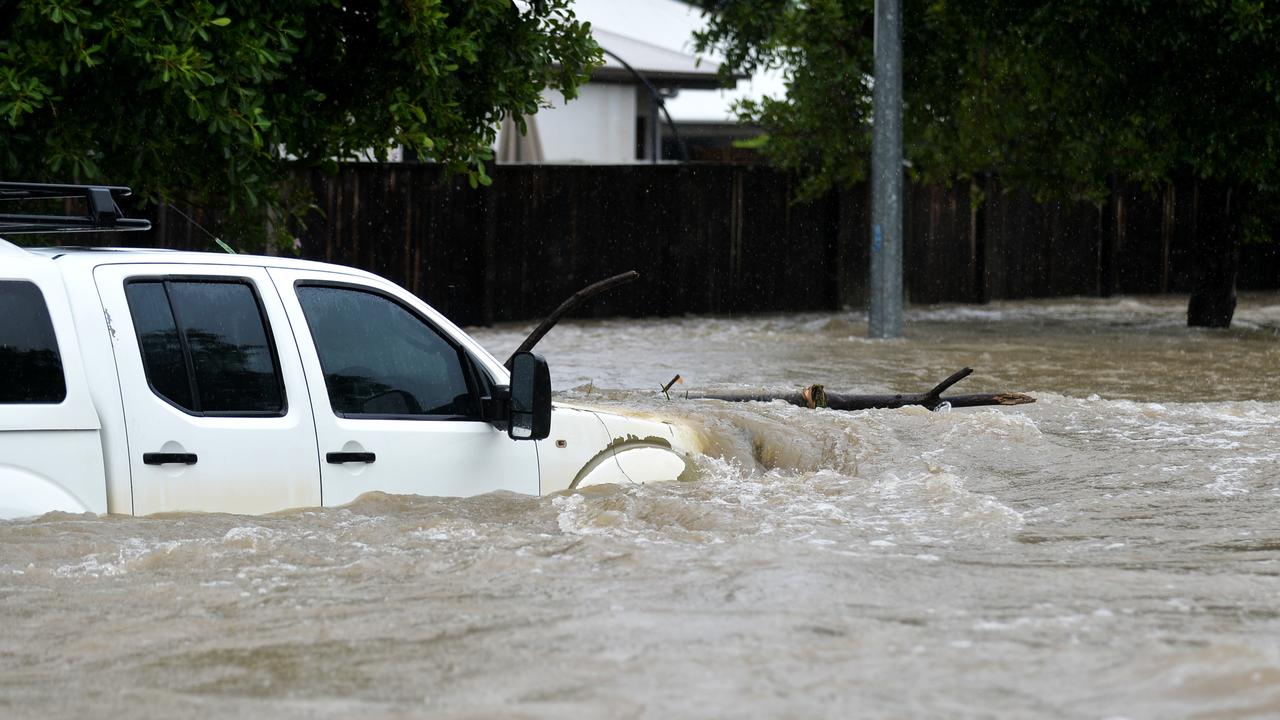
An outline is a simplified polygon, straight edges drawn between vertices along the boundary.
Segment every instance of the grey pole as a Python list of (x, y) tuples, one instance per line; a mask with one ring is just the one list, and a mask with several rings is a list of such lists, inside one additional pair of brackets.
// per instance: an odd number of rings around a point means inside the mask
[(900, 0), (875, 0), (874, 46), (875, 58), (873, 100), (872, 182), (869, 336), (873, 338), (893, 338), (902, 336), (904, 295), (903, 286), (903, 231), (902, 198), (903, 194), (901, 4)]

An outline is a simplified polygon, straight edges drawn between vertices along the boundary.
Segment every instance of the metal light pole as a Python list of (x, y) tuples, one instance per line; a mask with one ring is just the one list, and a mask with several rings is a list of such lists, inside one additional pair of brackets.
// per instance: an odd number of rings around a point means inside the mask
[(869, 336), (873, 338), (893, 338), (902, 336), (904, 295), (903, 286), (903, 234), (902, 197), (903, 193), (901, 4), (900, 0), (875, 0), (874, 46), (875, 58), (873, 100), (872, 182)]

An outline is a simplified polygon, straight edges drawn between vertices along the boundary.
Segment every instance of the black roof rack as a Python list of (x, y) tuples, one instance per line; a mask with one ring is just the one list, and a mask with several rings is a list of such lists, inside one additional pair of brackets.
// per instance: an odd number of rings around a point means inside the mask
[(0, 200), (38, 200), (81, 199), (85, 201), (86, 215), (14, 214), (0, 213), (0, 234), (139, 231), (151, 229), (149, 220), (125, 218), (115, 199), (131, 196), (129, 187), (115, 186), (18, 183), (0, 182)]

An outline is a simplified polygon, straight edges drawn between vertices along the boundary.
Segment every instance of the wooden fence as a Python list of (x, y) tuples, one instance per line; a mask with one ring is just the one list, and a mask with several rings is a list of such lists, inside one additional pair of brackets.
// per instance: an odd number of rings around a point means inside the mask
[[(318, 207), (301, 233), (301, 256), (365, 268), (402, 284), (462, 324), (536, 318), (585, 284), (628, 269), (639, 270), (642, 279), (583, 308), (582, 314), (628, 316), (811, 310), (863, 306), (866, 294), (869, 203), (865, 188), (806, 203), (793, 203), (794, 179), (769, 168), (749, 165), (501, 166), (492, 169), (493, 186), (476, 190), (426, 164), (346, 164), (335, 175), (316, 171), (305, 175)], [(1022, 193), (1004, 193), (993, 179), (979, 186), (907, 186), (905, 220), (907, 293), (913, 303), (982, 302), (990, 299), (1187, 291), (1189, 283), (1189, 253), (1197, 234), (1196, 187), (1175, 187), (1155, 197), (1127, 187), (1102, 207), (1086, 203), (1036, 203)], [(1241, 288), (1280, 287), (1280, 248), (1272, 244), (1242, 248)], [(212, 249), (200, 233), (172, 212), (159, 212), (150, 245)], [(970, 200), (976, 189), (987, 199), (976, 207)]]

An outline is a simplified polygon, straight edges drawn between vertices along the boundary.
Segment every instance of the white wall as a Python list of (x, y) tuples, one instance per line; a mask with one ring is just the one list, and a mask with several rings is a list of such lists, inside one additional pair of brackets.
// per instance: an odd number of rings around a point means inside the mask
[(541, 109), (534, 117), (546, 162), (622, 163), (635, 161), (637, 104), (635, 86), (622, 84), (591, 83), (581, 86), (578, 97), (566, 104), (562, 94), (548, 90), (543, 96), (553, 107)]

